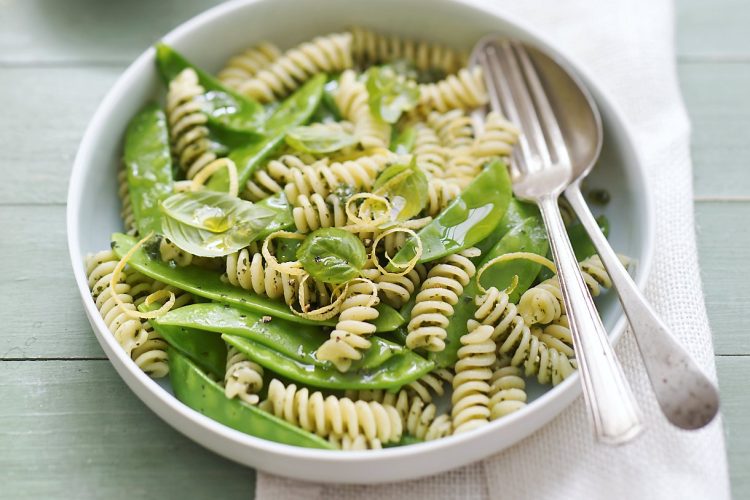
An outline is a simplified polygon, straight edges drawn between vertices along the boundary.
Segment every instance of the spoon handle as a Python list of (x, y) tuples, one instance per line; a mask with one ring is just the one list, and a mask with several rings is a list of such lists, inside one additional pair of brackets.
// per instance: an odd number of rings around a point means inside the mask
[(709, 423), (718, 412), (719, 400), (717, 388), (702, 372), (687, 351), (683, 348), (647, 302), (601, 231), (582, 195), (579, 182), (575, 182), (566, 189), (564, 194), (589, 236), (619, 295), (620, 301), (631, 326), (657, 400), (664, 414), (675, 426), (685, 429), (694, 429), (702, 427)]
[(635, 437), (642, 430), (637, 405), (609, 342), (606, 332), (583, 278), (564, 226), (557, 203), (557, 196), (544, 196), (537, 200), (548, 234), (575, 349), (583, 387), (583, 392), (598, 441), (610, 444), (621, 444)]

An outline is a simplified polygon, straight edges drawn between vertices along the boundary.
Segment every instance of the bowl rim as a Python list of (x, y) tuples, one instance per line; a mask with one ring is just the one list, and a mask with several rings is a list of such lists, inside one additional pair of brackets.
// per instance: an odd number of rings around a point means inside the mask
[[(169, 424), (190, 438), (195, 439), (184, 426), (189, 422), (218, 437), (222, 437), (244, 446), (280, 456), (327, 462), (368, 463), (385, 459), (426, 454), (436, 450), (453, 446), (463, 441), (479, 440), (484, 434), (535, 414), (554, 411), (547, 421), (551, 421), (581, 393), (578, 372), (546, 392), (523, 409), (473, 431), (413, 445), (376, 450), (341, 452), (337, 450), (318, 450), (279, 443), (246, 434), (226, 426), (188, 407), (138, 368), (124, 352), (109, 331), (91, 298), (83, 262), (84, 254), (79, 243), (80, 235), (78, 221), (83, 193), (83, 180), (96, 143), (97, 130), (104, 130), (119, 95), (127, 91), (131, 81), (148, 66), (155, 64), (155, 50), (153, 45), (139, 55), (118, 78), (102, 100), (87, 127), (76, 154), (68, 188), (66, 219), (69, 252), (76, 282), (86, 313), (101, 346), (120, 376), (144, 403)], [(542, 32), (499, 7), (477, 0), (440, 0), (479, 11), (512, 26), (543, 50), (565, 62), (607, 106), (622, 131), (620, 138), (633, 157), (633, 177), (641, 193), (642, 215), (640, 234), (644, 251), (638, 263), (638, 273), (634, 278), (639, 288), (643, 289), (650, 273), (653, 258), (655, 229), (652, 190), (648, 183), (642, 155), (635, 145), (635, 135), (620, 106), (579, 60), (554, 45)], [(209, 9), (189, 19), (166, 34), (161, 40), (171, 44), (186, 36), (196, 28), (265, 0), (232, 0)], [(625, 314), (621, 313), (610, 333), (611, 343), (616, 344), (624, 333), (626, 322)], [(551, 406), (565, 398), (568, 402), (555, 411)], [(136, 389), (136, 385), (146, 390), (148, 395)], [(173, 417), (182, 417), (181, 421), (172, 421)]]

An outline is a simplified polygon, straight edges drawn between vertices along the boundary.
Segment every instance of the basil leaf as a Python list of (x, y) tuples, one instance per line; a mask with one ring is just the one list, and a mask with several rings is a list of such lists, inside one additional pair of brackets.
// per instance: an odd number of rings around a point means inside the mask
[(323, 228), (310, 233), (297, 251), (297, 258), (302, 264), (305, 270), (315, 279), (319, 281), (334, 284), (344, 283), (359, 276), (360, 272), (364, 266), (367, 259), (367, 255), (364, 246), (358, 237), (345, 230), (337, 228)]
[(163, 201), (161, 205), (164, 216), (162, 220), (162, 233), (183, 250), (195, 255), (207, 257), (216, 257), (226, 255), (244, 247), (262, 235), (263, 230), (273, 223), (276, 218), (288, 217), (288, 215), (264, 205), (250, 203), (220, 192), (200, 191), (178, 193)]
[(428, 179), (426, 175), (417, 165), (414, 158), (410, 165), (394, 165), (384, 170), (375, 182), (373, 193), (387, 198), (391, 205), (391, 220), (407, 220), (420, 213), (428, 201)]
[(366, 86), (368, 93), (368, 102), (373, 115), (388, 123), (393, 123), (397, 122), (402, 113), (415, 107), (421, 94), (415, 81), (407, 79), (388, 66), (370, 68), (366, 74), (367, 79)]
[(252, 203), (224, 193), (205, 190), (203, 191), (189, 191), (177, 193), (162, 201), (161, 206), (163, 212), (168, 216), (192, 227), (218, 233), (226, 231), (237, 222), (251, 220), (262, 214)]
[(285, 194), (282, 192), (273, 196), (267, 197), (255, 205), (266, 208), (274, 213), (273, 217), (261, 233), (260, 237), (263, 238), (274, 232), (282, 230), (290, 229), (294, 224), (292, 212), (292, 208), (288, 202)]
[(331, 153), (356, 144), (357, 140), (353, 134), (347, 132), (340, 126), (336, 126), (332, 124), (315, 124), (308, 126), (302, 126), (296, 127), (288, 131), (285, 140), (288, 145), (298, 151), (313, 154)]

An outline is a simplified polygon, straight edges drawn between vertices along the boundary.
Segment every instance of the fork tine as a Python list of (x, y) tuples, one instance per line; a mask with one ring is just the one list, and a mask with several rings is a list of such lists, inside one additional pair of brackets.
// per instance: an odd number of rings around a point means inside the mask
[[(479, 54), (478, 59), (484, 70), (485, 78), (489, 92), (491, 109), (508, 117), (512, 122), (520, 124), (520, 115), (514, 103), (512, 94), (505, 80), (502, 76), (503, 70), (494, 44), (487, 44)], [(513, 150), (513, 163), (521, 173), (530, 169), (526, 159), (531, 158), (531, 147), (525, 134), (520, 134), (519, 138), (518, 147)]]
[(551, 155), (559, 162), (570, 164), (570, 160), (564, 139), (556, 117), (543, 88), (541, 82), (527, 51), (521, 43), (513, 41), (512, 45), (518, 57), (532, 95), (536, 104), (537, 113), (542, 125), (545, 130)]
[(529, 143), (532, 147), (532, 151), (542, 164), (538, 167), (548, 166), (551, 162), (543, 130), (535, 111), (534, 102), (528, 91), (519, 62), (508, 40), (502, 40), (500, 46), (502, 56), (500, 59), (506, 70), (506, 80), (512, 93), (514, 100), (518, 105), (521, 128), (527, 137)]

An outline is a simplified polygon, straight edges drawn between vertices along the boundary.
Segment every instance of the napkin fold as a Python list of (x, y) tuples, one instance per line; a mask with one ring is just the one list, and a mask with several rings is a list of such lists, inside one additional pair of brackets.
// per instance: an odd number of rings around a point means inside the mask
[[(632, 127), (654, 196), (656, 234), (654, 264), (645, 292), (654, 307), (706, 372), (715, 379), (714, 353), (702, 293), (694, 233), (691, 163), (689, 145), (690, 126), (679, 90), (675, 67), (673, 2), (660, 0), (618, 0), (603, 2), (596, 0), (532, 0), (526, 1), (494, 0), (491, 5), (536, 28), (595, 77), (620, 106)], [(616, 448), (597, 444), (593, 439), (582, 398), (578, 399), (556, 419), (529, 438), (485, 461), (419, 480), (380, 485), (327, 485), (294, 481), (258, 471), (256, 500), (312, 500), (408, 498), (413, 499), (608, 499), (723, 499), (731, 497), (721, 417), (702, 430), (689, 432), (676, 429), (664, 419), (654, 399), (632, 333), (628, 330), (615, 348), (643, 412), (646, 432), (631, 444)]]

